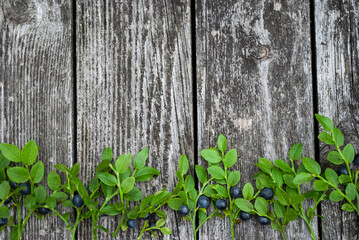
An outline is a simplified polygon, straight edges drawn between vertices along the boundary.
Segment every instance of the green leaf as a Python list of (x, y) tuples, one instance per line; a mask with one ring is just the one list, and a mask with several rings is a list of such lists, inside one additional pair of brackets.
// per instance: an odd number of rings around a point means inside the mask
[(156, 205), (161, 203), (165, 200), (170, 197), (171, 194), (167, 191), (161, 191), (160, 193), (156, 195), (155, 193), (154, 197), (151, 202), (151, 205)]
[(130, 165), (132, 160), (132, 156), (130, 152), (129, 154), (119, 156), (116, 161), (115, 164), (116, 171), (119, 173), (123, 173), (126, 172)]
[(52, 209), (56, 207), (56, 200), (54, 198), (50, 197), (46, 199), (46, 205), (50, 208)]
[(142, 193), (138, 188), (134, 187), (133, 187), (131, 191), (125, 194), (125, 198), (129, 200), (130, 201), (138, 201), (142, 199), (143, 198), (143, 194)]
[(173, 198), (169, 201), (168, 201), (167, 205), (172, 209), (176, 211), (177, 211), (181, 208), (180, 207), (184, 205), (184, 201), (180, 198)]
[(232, 171), (234, 172), (230, 172), (230, 174), (228, 176), (228, 182), (229, 186), (232, 186), (230, 187), (237, 185), (237, 184), (240, 180), (240, 176), (241, 176), (239, 171)]
[(298, 219), (298, 214), (294, 209), (290, 208), (289, 209), (285, 214), (285, 217), (283, 217), (289, 221), (294, 221)]
[(1, 143), (0, 146), (0, 151), (1, 151), (3, 156), (7, 159), (13, 162), (21, 162), (21, 154), (20, 150), (17, 146), (5, 143)]
[(28, 170), (22, 167), (12, 167), (7, 169), (7, 174), (9, 178), (12, 182), (19, 183), (23, 183), (29, 180), (29, 174)]
[(341, 209), (348, 212), (353, 212), (354, 210), (354, 209), (350, 204), (346, 203), (342, 205)]
[(67, 200), (68, 199), (68, 195), (66, 193), (62, 192), (56, 192), (52, 194), (51, 197), (52, 197), (58, 202), (63, 202)]
[(347, 186), (345, 191), (348, 198), (352, 201), (355, 199), (356, 193), (355, 185), (353, 183), (349, 183)]
[(339, 184), (339, 179), (337, 174), (333, 169), (329, 168), (328, 167), (325, 171), (325, 176), (328, 181), (332, 184), (336, 186)]
[(219, 195), (224, 198), (228, 197), (228, 192), (226, 188), (221, 185), (215, 185), (215, 188)]
[(315, 116), (318, 121), (324, 129), (325, 131), (329, 131), (333, 130), (333, 122), (327, 117), (317, 114), (315, 114)]
[(154, 168), (150, 167), (144, 167), (140, 169), (134, 174), (136, 181), (147, 181), (151, 179), (155, 175), (159, 175), (160, 173), (160, 171)]
[(70, 170), (70, 174), (74, 177), (76, 177), (79, 172), (80, 168), (80, 167), (79, 163), (75, 163)]
[(276, 184), (276, 185), (280, 187), (280, 185), (281, 187), (283, 183), (283, 179), (281, 171), (276, 167), (273, 167), (272, 172), (272, 178)]
[(328, 184), (321, 180), (315, 180), (314, 183), (314, 190), (319, 191), (325, 191), (327, 190), (329, 186)]
[(36, 141), (30, 140), (29, 142), (25, 144), (25, 145), (21, 151), (20, 158), (21, 156), (21, 161), (26, 165), (28, 166), (33, 164), (36, 161), (38, 154), (39, 149), (35, 142)]
[(111, 148), (110, 147), (106, 147), (108, 148), (105, 148), (102, 154), (102, 160), (106, 160), (111, 161), (113, 157), (113, 153)]
[(36, 205), (36, 200), (35, 196), (29, 195), (28, 194), (25, 198), (25, 207), (30, 210), (32, 208)]
[(289, 152), (289, 159), (293, 160), (297, 160), (300, 159), (301, 156), (303, 151), (303, 145), (300, 143), (295, 143), (297, 144), (293, 145)]
[(268, 211), (268, 205), (267, 201), (263, 198), (260, 197), (256, 198), (255, 203), (255, 207), (256, 211), (260, 214), (258, 215), (266, 215)]
[(274, 161), (275, 165), (281, 169), (282, 171), (287, 172), (292, 172), (292, 169), (289, 164), (280, 159), (278, 159)]
[(344, 196), (339, 193), (339, 192), (335, 190), (336, 191), (331, 192), (331, 195), (330, 193), (329, 198), (331, 201), (338, 202), (344, 199)]
[(113, 175), (109, 173), (108, 173), (104, 172), (106, 173), (102, 173), (97, 176), (100, 180), (100, 181), (109, 186), (116, 186), (117, 184), (117, 178)]
[(217, 145), (219, 150), (223, 153), (227, 150), (226, 149), (227, 140), (223, 134), (220, 134), (217, 141)]
[(350, 163), (354, 160), (355, 153), (354, 148), (351, 144), (347, 144), (344, 148), (342, 153), (343, 153), (344, 156), (347, 162)]
[(0, 188), (0, 203), (1, 201), (2, 200), (3, 200), (9, 195), (10, 191), (10, 186), (8, 182), (7, 181), (3, 181), (2, 183), (1, 181)]
[(296, 188), (297, 187), (293, 182), (294, 178), (293, 176), (288, 174), (284, 174), (283, 177), (283, 181), (284, 179), (285, 184), (292, 188)]
[(127, 193), (132, 190), (132, 189), (134, 186), (135, 182), (135, 178), (133, 177), (129, 177), (125, 179), (121, 184), (121, 189), (123, 193)]
[(212, 166), (207, 169), (210, 174), (216, 179), (223, 179), (225, 178), (225, 174), (223, 169), (218, 166), (214, 165), (215, 166)]
[(10, 163), (10, 162), (11, 161), (4, 157), (1, 153), (0, 156), (0, 169), (3, 169), (8, 167)]
[(47, 195), (46, 189), (41, 185), (39, 185), (39, 186), (35, 188), (34, 193), (35, 193), (35, 197), (38, 203), (42, 203), (45, 202)]
[(144, 167), (146, 163), (146, 161), (148, 157), (148, 149), (147, 147), (143, 149), (140, 152), (135, 155), (133, 161), (135, 169), (140, 169)]
[(259, 158), (259, 162), (254, 164), (257, 166), (263, 171), (270, 175), (273, 167), (274, 167), (272, 162), (264, 158)]
[(311, 174), (304, 172), (299, 173), (293, 180), (293, 183), (299, 185), (305, 182), (307, 182), (311, 181), (313, 177), (312, 178)]
[(310, 158), (304, 157), (303, 158), (303, 164), (306, 169), (310, 172), (314, 174), (320, 175), (321, 171), (320, 165), (314, 160)]
[(117, 209), (115, 205), (111, 204), (110, 204), (106, 206), (105, 206), (101, 212), (101, 214), (110, 215), (108, 216), (113, 216), (117, 215), (122, 211), (118, 209)]
[(1, 207), (0, 208), (0, 218), (5, 218), (7, 219), (9, 217), (10, 213), (8, 207), (4, 206), (3, 206)]
[(72, 201), (71, 200), (67, 200), (63, 202), (63, 206), (66, 207), (73, 207), (74, 206)]
[(239, 199), (235, 199), (234, 201), (237, 207), (242, 210), (246, 212), (252, 212), (254, 209), (253, 205), (248, 200), (241, 198), (237, 198)]
[(337, 151), (332, 151), (327, 155), (327, 159), (332, 163), (336, 165), (341, 165), (343, 162), (344, 164), (344, 162), (340, 155)]
[(189, 163), (188, 159), (185, 154), (182, 154), (180, 159), (179, 162), (179, 171), (180, 171), (182, 175), (184, 175), (188, 172), (189, 168)]
[(282, 218), (283, 218), (285, 213), (285, 209), (284, 205), (281, 204), (277, 201), (275, 201), (274, 204), (274, 211), (277, 216), (277, 217)]
[(56, 169), (62, 172), (66, 173), (70, 173), (70, 171), (67, 167), (66, 165), (62, 164), (57, 164), (53, 167)]
[(160, 230), (164, 235), (168, 235), (172, 234), (172, 233), (171, 229), (167, 227), (162, 227), (164, 228), (160, 228)]
[(208, 177), (206, 170), (204, 169), (205, 168), (199, 165), (196, 165), (195, 168), (196, 173), (197, 177), (202, 184), (204, 184), (206, 181), (207, 183)]
[(331, 135), (330, 136), (327, 132), (323, 132), (319, 134), (318, 137), (320, 140), (329, 145), (333, 145), (335, 144)]
[(351, 178), (347, 175), (343, 175), (343, 174), (339, 176), (339, 180), (340, 184), (343, 184), (351, 182)]
[(278, 201), (283, 205), (290, 205), (290, 200), (288, 195), (284, 190), (280, 188), (276, 188), (275, 191), (276, 196)]
[(339, 147), (343, 145), (344, 143), (344, 137), (340, 130), (339, 129), (334, 127), (333, 130), (333, 137), (335, 141)]
[(251, 200), (254, 194), (254, 189), (251, 183), (246, 183), (244, 187), (243, 188), (243, 198), (248, 199), (246, 200)]
[(51, 190), (57, 190), (61, 185), (61, 179), (59, 175), (55, 172), (54, 171), (50, 171), (49, 176), (48, 174), (47, 181), (48, 185)]
[(201, 156), (208, 162), (213, 164), (218, 163), (222, 161), (222, 158), (216, 150), (210, 149), (204, 149), (200, 151)]
[(34, 183), (38, 183), (43, 179), (44, 173), (44, 163), (42, 161), (38, 161), (33, 167), (32, 165), (31, 172), (31, 177)]
[(165, 219), (160, 219), (156, 222), (155, 226), (158, 228), (162, 227), (165, 223)]
[(236, 149), (232, 149), (230, 150), (226, 153), (224, 158), (223, 161), (224, 166), (226, 166), (228, 168), (232, 167), (237, 161), (237, 153)]
[(192, 176), (193, 175), (188, 175), (185, 180), (185, 184), (184, 187), (187, 192), (190, 192), (193, 188), (194, 190), (195, 184), (194, 180)]

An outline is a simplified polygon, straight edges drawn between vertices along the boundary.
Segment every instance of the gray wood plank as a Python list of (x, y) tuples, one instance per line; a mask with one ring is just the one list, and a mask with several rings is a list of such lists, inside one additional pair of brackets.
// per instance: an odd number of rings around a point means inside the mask
[[(196, 2), (196, 31), (198, 114), (198, 129), (199, 149), (215, 146), (218, 135), (222, 132), (227, 138), (230, 148), (236, 148), (240, 159), (236, 166), (242, 173), (241, 186), (248, 181), (254, 183), (252, 176), (258, 170), (255, 164), (260, 156), (273, 160), (280, 158), (287, 160), (290, 147), (297, 142), (303, 142), (305, 155), (314, 157), (313, 131), (313, 113), (309, 16), (309, 5), (298, 0), (284, 1), (211, 1), (201, 0)], [(272, 230), (270, 226), (261, 226), (253, 219), (235, 227), (236, 239), (281, 239), (279, 232)], [(229, 220), (212, 219), (203, 226), (199, 239), (231, 239), (230, 225)], [(309, 231), (301, 219), (287, 226), (287, 239), (310, 239)], [(317, 231), (316, 222), (313, 228)], [(200, 159), (201, 164), (206, 162)]]
[[(345, 137), (346, 143), (352, 143), (356, 151), (359, 151), (357, 143), (359, 139), (358, 125), (359, 119), (359, 99), (358, 95), (359, 75), (359, 64), (358, 60), (359, 42), (359, 1), (315, 1), (315, 23), (317, 58), (318, 109), (319, 113), (332, 118), (336, 126), (341, 129)], [(359, 239), (359, 217), (354, 213), (348, 213), (341, 210), (341, 204), (337, 203), (323, 202), (321, 213), (325, 218), (322, 222), (322, 239)], [(328, 166), (327, 156), (329, 148), (321, 143), (320, 152), (321, 160), (324, 165)]]
[[(0, 142), (8, 142), (22, 147), (27, 141), (34, 139), (40, 148), (39, 159), (43, 161), (47, 173), (57, 163), (72, 165), (73, 159), (73, 143), (74, 138), (73, 105), (72, 44), (72, 14), (71, 1), (27, 1), (11, 1), (5, 0), (0, 2)], [(26, 227), (23, 239), (70, 239), (69, 235), (62, 221), (54, 217), (46, 216), (45, 221), (41, 221), (34, 217), (30, 219)], [(7, 230), (0, 238), (9, 240), (9, 234)], [(46, 174), (43, 183), (46, 183)]]
[[(77, 1), (77, 68), (78, 136), (78, 161), (82, 167), (81, 176), (88, 181), (93, 176), (95, 167), (101, 160), (101, 152), (107, 146), (111, 146), (116, 156), (129, 152), (135, 153), (148, 145), (150, 154), (148, 164), (161, 170), (161, 175), (146, 185), (140, 185), (145, 195), (152, 193), (164, 186), (172, 190), (176, 182), (175, 170), (181, 153), (186, 153), (193, 164), (193, 127), (190, 24), (190, 15), (189, 0), (178, 1), (135, 0), (137, 1)], [(169, 216), (168, 226), (172, 228), (173, 234), (162, 239), (190, 239), (191, 233), (188, 227), (175, 212), (166, 210)], [(91, 224), (87, 222), (79, 228), (79, 239), (89, 239), (91, 235)], [(113, 232), (120, 218), (108, 217), (99, 222)], [(135, 239), (138, 235), (139, 229), (118, 235), (118, 239)], [(99, 232), (99, 239), (111, 239), (110, 235)], [(143, 239), (150, 239), (149, 234)]]

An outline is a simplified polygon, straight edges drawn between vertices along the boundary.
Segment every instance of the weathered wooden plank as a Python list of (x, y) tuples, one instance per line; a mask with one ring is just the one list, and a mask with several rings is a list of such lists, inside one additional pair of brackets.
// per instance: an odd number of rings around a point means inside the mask
[[(315, 1), (315, 21), (316, 43), (318, 98), (318, 109), (319, 113), (331, 117), (339, 129), (341, 129), (345, 137), (346, 143), (352, 143), (356, 151), (359, 151), (357, 144), (359, 137), (358, 129), (359, 103), (358, 91), (359, 79), (359, 66), (358, 62), (359, 40), (359, 1)], [(359, 239), (359, 219), (355, 213), (348, 213), (341, 211), (341, 203), (322, 202), (321, 214), (325, 217), (322, 221), (322, 239)], [(328, 162), (326, 157), (330, 148), (321, 144), (320, 151), (321, 160), (324, 164)]]
[[(72, 14), (71, 1), (34, 1), (11, 1), (5, 0), (0, 2), (0, 142), (8, 142), (22, 147), (29, 139), (34, 139), (40, 148), (39, 159), (43, 160), (47, 173), (56, 163), (72, 164), (73, 158), (73, 101), (72, 50)], [(44, 222), (32, 217), (26, 227), (23, 239), (69, 239), (68, 232), (61, 220), (54, 217), (47, 216)], [(9, 240), (9, 232), (7, 231), (0, 238)], [(46, 183), (46, 173), (43, 183)]]
[[(180, 153), (186, 153), (193, 163), (193, 127), (190, 24), (190, 15), (189, 0), (181, 1), (169, 1), (137, 0), (133, 1), (77, 1), (77, 68), (78, 136), (78, 161), (82, 167), (81, 176), (88, 181), (93, 176), (95, 167), (101, 160), (101, 152), (107, 146), (111, 146), (116, 155), (129, 152), (135, 153), (148, 145), (150, 153), (148, 164), (161, 170), (161, 176), (157, 178), (147, 185), (141, 185), (145, 196), (165, 186), (172, 190), (176, 182), (175, 172)], [(183, 224), (180, 217), (172, 211), (167, 211), (169, 216), (168, 225), (173, 229), (173, 235), (162, 239), (190, 239), (191, 233), (187, 225)], [(91, 224), (87, 223), (79, 228), (79, 239), (89, 239), (91, 235)], [(119, 218), (109, 217), (101, 220), (101, 224), (113, 231), (117, 226)], [(139, 229), (118, 235), (118, 239), (135, 239), (138, 235)], [(100, 233), (100, 239), (111, 239), (110, 235)]]
[[(196, 36), (198, 100), (198, 129), (199, 149), (215, 146), (217, 137), (221, 133), (226, 134), (230, 147), (238, 149), (240, 162), (236, 166), (242, 173), (241, 186), (248, 181), (253, 182), (252, 176), (257, 170), (254, 164), (260, 156), (271, 159), (282, 158), (287, 160), (290, 147), (297, 142), (303, 142), (306, 156), (314, 156), (311, 59), (309, 16), (309, 5), (297, 0), (285, 1), (212, 1), (200, 0), (196, 6)], [(268, 226), (262, 227), (253, 219), (235, 227), (236, 239), (281, 239), (280, 235)], [(201, 239), (231, 239), (229, 220), (211, 219), (204, 227), (200, 234)], [(288, 239), (310, 239), (310, 235), (304, 222), (299, 219), (287, 228)], [(313, 224), (316, 232), (316, 223)]]

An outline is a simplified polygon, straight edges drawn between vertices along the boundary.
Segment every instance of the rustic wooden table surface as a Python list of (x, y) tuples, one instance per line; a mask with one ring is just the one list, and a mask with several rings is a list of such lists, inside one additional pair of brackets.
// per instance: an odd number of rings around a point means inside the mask
[[(150, 150), (149, 164), (161, 170), (161, 176), (142, 188), (152, 192), (165, 186), (172, 190), (176, 181), (175, 171), (180, 156), (183, 152), (189, 157), (192, 171), (195, 163), (204, 163), (199, 154), (200, 149), (215, 145), (217, 136), (221, 133), (226, 134), (230, 147), (238, 150), (240, 162), (235, 167), (242, 172), (241, 182), (253, 181), (251, 177), (257, 170), (254, 164), (260, 156), (271, 159), (286, 158), (290, 147), (297, 142), (303, 142), (306, 156), (314, 157), (319, 161), (325, 161), (328, 149), (317, 142), (318, 126), (313, 118), (315, 111), (331, 117), (358, 152), (359, 131), (359, 2), (355, 0), (198, 0), (194, 1), (186, 0), (87, 0), (0, 0), (0, 142), (7, 142), (21, 146), (30, 139), (34, 139), (40, 147), (40, 157), (48, 171), (57, 163), (71, 164), (78, 162), (82, 168), (80, 175), (85, 181), (90, 179), (105, 147), (110, 145), (117, 154), (138, 151), (147, 145)], [(314, 231), (322, 239), (359, 239), (359, 220), (354, 213), (342, 213), (339, 204), (322, 203), (319, 213), (326, 218), (315, 223)], [(49, 218), (42, 222), (32, 217), (26, 229), (25, 240), (41, 240), (69, 239), (69, 232), (58, 218)], [(280, 239), (280, 234), (268, 226), (262, 227), (252, 220), (235, 228), (238, 239)], [(230, 239), (230, 222), (215, 218), (206, 223), (200, 233), (200, 239)], [(172, 211), (168, 211), (172, 235), (163, 239), (193, 239), (189, 223), (183, 223), (180, 216)], [(288, 239), (311, 239), (303, 221), (296, 221), (287, 228)], [(76, 239), (91, 240), (91, 225), (85, 222), (79, 229)], [(119, 234), (118, 239), (136, 239), (138, 229)], [(116, 225), (116, 218), (107, 218), (100, 223), (112, 230)], [(6, 230), (0, 237), (7, 240), (10, 234)], [(110, 239), (110, 235), (101, 234), (100, 239)]]

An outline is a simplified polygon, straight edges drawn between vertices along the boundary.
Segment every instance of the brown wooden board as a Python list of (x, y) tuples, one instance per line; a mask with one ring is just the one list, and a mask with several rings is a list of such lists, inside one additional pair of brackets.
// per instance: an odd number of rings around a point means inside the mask
[[(327, 116), (333, 119), (334, 125), (340, 129), (343, 133), (345, 138), (345, 143), (352, 143), (356, 151), (359, 151), (358, 143), (359, 137), (358, 127), (359, 117), (359, 64), (358, 60), (359, 32), (359, 5), (358, 1), (315, 1), (315, 21), (316, 43), (318, 103), (318, 110), (320, 114)], [(359, 239), (359, 219), (354, 212), (348, 213), (341, 210), (342, 203), (323, 202), (321, 212), (324, 217), (322, 221), (322, 239)], [(337, 168), (333, 165), (328, 164), (327, 155), (332, 148), (330, 148), (321, 143), (320, 148), (320, 160), (323, 166)]]
[[(96, 165), (101, 161), (101, 153), (106, 146), (112, 147), (116, 156), (130, 152), (135, 153), (147, 146), (150, 154), (147, 165), (158, 168), (162, 174), (147, 184), (140, 185), (145, 196), (166, 187), (172, 191), (177, 181), (175, 173), (181, 153), (187, 153), (193, 171), (193, 119), (190, 18), (190, 1), (135, 1), (77, 1), (76, 5), (77, 87), (77, 133), (78, 161), (81, 166), (81, 178), (88, 182), (93, 176)], [(180, 216), (171, 210), (164, 209), (168, 214), (168, 226), (173, 230), (173, 235), (162, 239), (190, 239), (191, 233), (188, 223), (183, 223)], [(88, 222), (80, 226), (78, 239), (91, 239), (91, 224)], [(99, 223), (113, 232), (120, 218), (108, 217), (102, 219)], [(122, 234), (118, 234), (117, 239), (135, 239), (139, 234), (140, 226), (135, 230), (129, 230)], [(111, 236), (99, 231), (99, 239), (111, 239)], [(149, 239), (150, 235), (145, 235), (144, 239)]]
[[(291, 146), (298, 142), (303, 142), (306, 156), (314, 157), (312, 82), (311, 71), (310, 21), (309, 5), (297, 0), (289, 1), (202, 1), (196, 1), (196, 53), (197, 61), (198, 129), (199, 149), (216, 146), (218, 134), (222, 133), (227, 137), (229, 148), (237, 148), (239, 161), (234, 167), (242, 173), (241, 187), (248, 181), (254, 182), (252, 177), (258, 170), (255, 164), (259, 157), (265, 157), (273, 161), (278, 158), (288, 161), (288, 153)], [(235, 227), (236, 239), (281, 239), (280, 234), (267, 226), (260, 226), (254, 218)], [(200, 233), (200, 239), (231, 239), (229, 219), (225, 220), (217, 218), (207, 222)], [(304, 221), (300, 220), (290, 224), (287, 229), (288, 239), (311, 239)], [(315, 221), (314, 228), (317, 233), (317, 225)], [(199, 162), (205, 164), (204, 160), (200, 158)]]
[[(40, 146), (39, 159), (45, 163), (45, 176), (42, 184), (46, 183), (47, 173), (58, 163), (72, 165), (73, 161), (74, 128), (73, 113), (73, 96), (72, 25), (72, 6), (71, 1), (34, 1), (15, 1), (5, 0), (0, 2), (0, 142), (6, 142), (23, 147), (26, 142), (32, 139)], [(23, 239), (70, 239), (68, 232), (61, 220), (55, 217), (46, 216), (43, 222), (32, 216), (26, 226)], [(0, 239), (9, 239), (9, 230), (5, 230)]]

